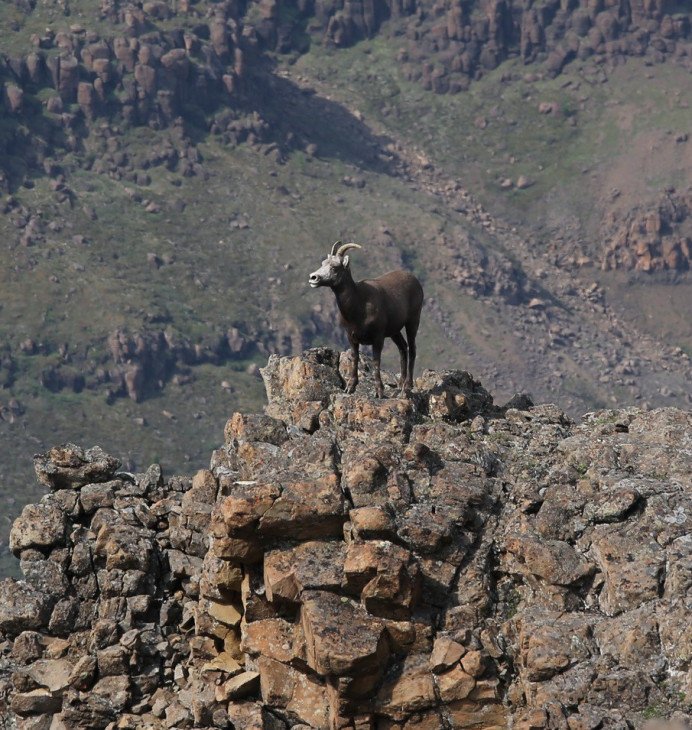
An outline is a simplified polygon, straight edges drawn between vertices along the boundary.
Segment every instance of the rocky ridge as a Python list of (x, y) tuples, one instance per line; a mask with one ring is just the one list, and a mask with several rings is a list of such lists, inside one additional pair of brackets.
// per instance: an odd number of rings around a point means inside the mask
[(468, 372), (423, 373), (411, 397), (376, 399), (367, 373), (354, 396), (342, 394), (347, 356), (316, 348), (293, 358), (272, 357), (263, 372), (269, 403), (264, 414), (234, 414), (225, 426), (225, 444), (195, 477), (164, 477), (156, 464), (140, 475), (118, 471), (120, 463), (97, 448), (57, 447), (35, 458), (36, 474), (49, 491), (39, 504), (28, 505), (12, 529), (11, 546), (20, 561), (25, 580), (0, 583), (1, 678), (0, 702), (8, 728), (138, 728), (142, 727), (327, 728), (621, 728), (642, 727), (654, 717), (689, 722), (689, 626), (692, 414), (677, 409), (600, 411), (575, 424), (555, 406), (536, 406), (520, 395), (501, 408)]

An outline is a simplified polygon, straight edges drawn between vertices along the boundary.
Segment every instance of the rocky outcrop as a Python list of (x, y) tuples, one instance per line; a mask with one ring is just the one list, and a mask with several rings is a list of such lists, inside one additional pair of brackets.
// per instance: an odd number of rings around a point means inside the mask
[[(673, 271), (688, 271), (692, 263), (692, 195), (690, 191), (681, 193), (669, 188), (659, 199), (645, 209), (638, 208), (627, 211), (622, 217), (613, 213), (607, 221), (609, 229), (600, 267), (605, 270), (619, 269), (649, 272), (666, 270)], [(687, 135), (680, 135), (681, 142), (687, 139)]]
[(639, 728), (651, 717), (689, 721), (689, 625), (692, 414), (675, 409), (600, 411), (575, 424), (554, 406), (535, 406), (522, 397), (499, 409), (475, 378), (464, 372), (423, 373), (410, 399), (397, 399), (393, 377), (385, 399), (376, 399), (368, 367), (355, 395), (342, 393), (348, 356), (317, 348), (294, 358), (271, 358), (263, 372), (269, 400), (266, 414), (234, 414), (225, 427), (225, 445), (213, 454), (209, 470), (165, 480), (156, 464), (143, 474), (127, 474), (101, 450), (64, 446), (36, 458), (37, 472), (50, 491), (15, 522), (11, 543), (26, 578), (0, 583), (2, 690), (9, 727), (130, 728), (148, 727), (323, 728)]

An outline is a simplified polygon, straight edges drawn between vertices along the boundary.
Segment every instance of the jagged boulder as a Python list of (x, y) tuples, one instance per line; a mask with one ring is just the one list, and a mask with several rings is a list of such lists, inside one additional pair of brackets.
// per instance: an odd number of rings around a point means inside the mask
[(329, 348), (315, 348), (307, 351), (297, 358), (282, 358), (271, 356), (266, 367), (261, 370), (267, 394), (268, 404), (266, 411), (268, 415), (286, 421), (291, 421), (308, 431), (314, 431), (318, 425), (317, 420), (333, 391), (342, 387), (343, 381), (339, 372), (339, 355)]
[(44, 628), (50, 615), (50, 598), (34, 588), (27, 583), (8, 578), (0, 583), (0, 631), (11, 636), (22, 632)]
[(34, 457), (34, 465), (39, 482), (53, 489), (73, 488), (77, 489), (89, 483), (108, 481), (122, 464), (119, 460), (108, 455), (99, 446), (86, 450), (73, 444), (66, 444), (49, 450), (46, 454), (39, 454)]

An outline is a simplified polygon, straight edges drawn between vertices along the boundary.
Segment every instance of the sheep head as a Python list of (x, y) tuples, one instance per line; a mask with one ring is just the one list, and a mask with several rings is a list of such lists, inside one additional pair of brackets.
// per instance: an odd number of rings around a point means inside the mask
[(309, 285), (314, 288), (322, 286), (335, 287), (341, 282), (349, 267), (349, 256), (344, 255), (350, 248), (361, 249), (360, 245), (353, 243), (342, 244), (341, 241), (336, 241), (333, 245), (331, 252), (323, 262), (321, 267), (309, 276)]

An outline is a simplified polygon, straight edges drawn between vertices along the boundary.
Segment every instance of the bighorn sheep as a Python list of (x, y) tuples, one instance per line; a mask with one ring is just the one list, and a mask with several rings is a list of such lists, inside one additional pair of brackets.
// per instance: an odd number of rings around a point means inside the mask
[[(381, 354), (385, 338), (390, 337), (399, 349), (401, 361), (401, 374), (399, 384), (402, 391), (413, 387), (413, 372), (416, 355), (415, 341), (424, 297), (421, 284), (412, 274), (402, 271), (393, 271), (376, 278), (355, 282), (352, 277), (346, 252), (351, 248), (362, 249), (360, 245), (353, 243), (342, 244), (337, 240), (320, 268), (309, 276), (310, 287), (329, 286), (335, 294), (343, 325), (352, 349), (352, 368), (345, 392), (353, 393), (358, 382), (359, 345), (372, 345), (376, 388), (376, 397), (383, 397), (384, 388), (381, 379), (380, 368)], [(401, 332), (404, 327), (406, 331), (406, 341)]]

